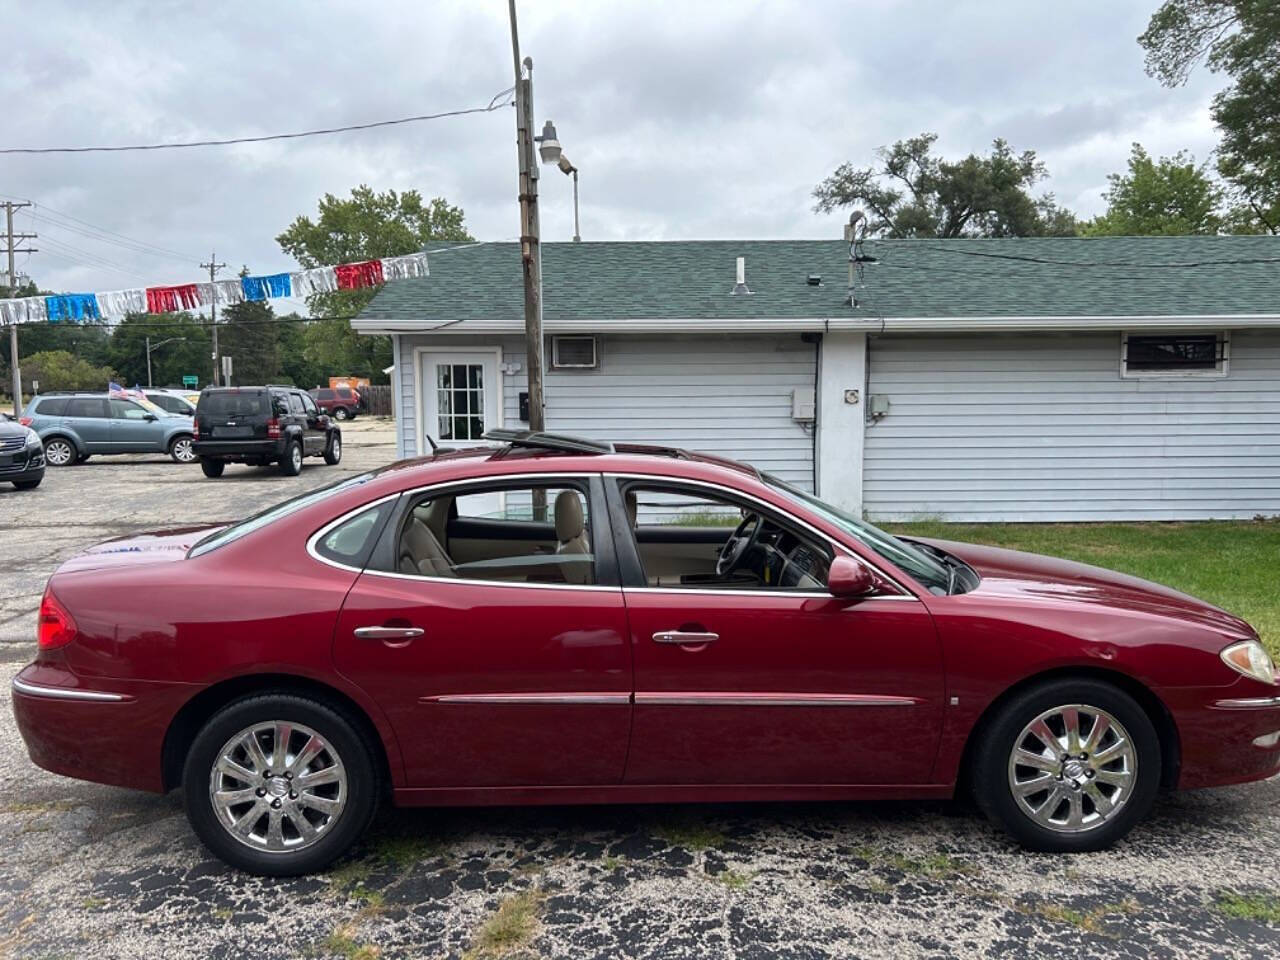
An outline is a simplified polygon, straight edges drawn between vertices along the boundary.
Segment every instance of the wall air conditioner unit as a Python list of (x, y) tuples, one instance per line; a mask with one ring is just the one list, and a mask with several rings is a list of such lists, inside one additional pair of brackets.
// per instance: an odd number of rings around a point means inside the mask
[(552, 369), (594, 369), (598, 367), (598, 356), (596, 338), (592, 336), (581, 336), (560, 335), (552, 337)]

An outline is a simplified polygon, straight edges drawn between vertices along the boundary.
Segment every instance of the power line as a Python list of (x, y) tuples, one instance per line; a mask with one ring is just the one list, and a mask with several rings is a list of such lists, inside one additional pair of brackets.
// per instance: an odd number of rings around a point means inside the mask
[(56, 222), (49, 219), (47, 215), (51, 214), (59, 218), (72, 221), (98, 233), (117, 238), (140, 247), (144, 247), (161, 253), (170, 254), (179, 259), (186, 261), (194, 261), (200, 259), (196, 255), (177, 251), (125, 235), (58, 210), (44, 203), (28, 197), (18, 197), (0, 194), (1, 197), (29, 202), (32, 206), (32, 210), (27, 216), (36, 217), (35, 210), (41, 211), (40, 216), (47, 222)]
[[(115, 329), (125, 325), (130, 329), (189, 329), (193, 327), (210, 328), (214, 325), (205, 318), (186, 314), (190, 319), (179, 321), (158, 321), (154, 322), (129, 320), (127, 324), (122, 320), (113, 322), (104, 321), (72, 322), (38, 321), (29, 323), (23, 323), (16, 325), (25, 328), (40, 326), (55, 327), (67, 329), (87, 328)], [(287, 315), (258, 320), (222, 320), (217, 323), (217, 327), (225, 331), (229, 326), (267, 326), (275, 324), (304, 323), (356, 319), (349, 316), (325, 316), (319, 317), (288, 314)]]
[(954, 255), (1025, 262), (1046, 265), (1078, 267), (1123, 267), (1141, 269), (1184, 269), (1208, 266), (1226, 266), (1280, 263), (1280, 257), (1259, 257), (1173, 262), (1146, 263), (1131, 261), (1083, 261), (959, 249), (938, 245), (927, 245), (920, 248)]
[(297, 132), (255, 136), (179, 142), (107, 146), (17, 148), (0, 148), (0, 154), (73, 154), (130, 152), (231, 145), (295, 139), (371, 129), (466, 115), (491, 112), (508, 104), (498, 101), (510, 91), (505, 90), (494, 96), (487, 106), (462, 109), (415, 116)]

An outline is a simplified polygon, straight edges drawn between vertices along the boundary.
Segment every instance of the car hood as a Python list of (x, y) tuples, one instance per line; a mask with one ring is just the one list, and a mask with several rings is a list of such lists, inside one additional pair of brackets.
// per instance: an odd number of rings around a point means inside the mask
[(1191, 596), (1153, 582), (1095, 566), (1034, 554), (1000, 548), (924, 538), (919, 540), (955, 555), (977, 571), (982, 579), (974, 594), (1092, 605), (1143, 613), (1194, 623), (1231, 635), (1253, 637), (1255, 632), (1245, 621), (1217, 607)]
[(0, 417), (0, 438), (6, 439), (14, 437), (25, 437), (28, 431), (28, 429), (20, 424)]
[(223, 528), (226, 524), (215, 524), (168, 529), (142, 534), (131, 534), (100, 543), (69, 559), (58, 568), (57, 573), (68, 573), (126, 564), (141, 564), (182, 560), (194, 544), (215, 531)]

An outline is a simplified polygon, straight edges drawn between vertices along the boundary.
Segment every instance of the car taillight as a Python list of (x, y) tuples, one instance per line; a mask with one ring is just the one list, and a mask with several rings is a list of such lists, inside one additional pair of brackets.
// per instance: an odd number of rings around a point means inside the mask
[(33, 422), (33, 418), (28, 416), (20, 417), (18, 422), (25, 427), (30, 427)]
[(270, 418), (266, 424), (268, 438), (276, 438), (280, 437), (280, 427), (279, 420), (275, 418)]
[(193, 432), (193, 439), (199, 439), (199, 424), (198, 419), (193, 418)]
[(70, 614), (58, 601), (50, 589), (46, 588), (41, 605), (38, 620), (38, 646), (40, 650), (49, 650), (68, 645), (77, 636), (77, 626)]

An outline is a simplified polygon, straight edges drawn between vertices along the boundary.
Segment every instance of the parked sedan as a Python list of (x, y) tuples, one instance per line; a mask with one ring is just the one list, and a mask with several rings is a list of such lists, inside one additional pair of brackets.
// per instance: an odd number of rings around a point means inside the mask
[(54, 773), (158, 792), (183, 786), (189, 819), (206, 846), (231, 864), (261, 874), (291, 874), (319, 869), (356, 842), (384, 794), (400, 805), (948, 798), (967, 782), (984, 810), (1029, 849), (1099, 850), (1123, 836), (1147, 813), (1159, 791), (1261, 780), (1280, 771), (1280, 691), (1271, 661), (1249, 624), (1219, 609), (1153, 583), (1083, 565), (999, 549), (893, 537), (750, 466), (680, 451), (523, 434), (502, 437), (510, 443), (403, 462), (307, 493), (234, 525), (166, 531), (108, 542), (64, 563), (48, 582), (39, 617), (38, 656), (14, 679), (13, 710), (33, 761)]
[(4, 414), (0, 419), (0, 482), (10, 482), (19, 490), (33, 489), (41, 484), (45, 471), (44, 449), (39, 436), (31, 429), (14, 420), (10, 415)]
[(196, 458), (192, 447), (193, 427), (192, 418), (169, 414), (143, 399), (94, 393), (40, 395), (30, 401), (21, 422), (35, 430), (43, 442), (47, 461), (50, 466), (61, 467), (83, 462), (98, 454), (147, 453), (157, 452), (166, 453), (179, 463), (192, 463)]

